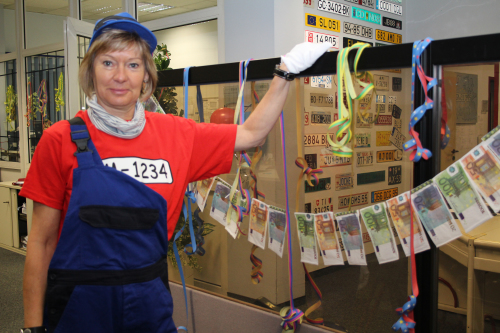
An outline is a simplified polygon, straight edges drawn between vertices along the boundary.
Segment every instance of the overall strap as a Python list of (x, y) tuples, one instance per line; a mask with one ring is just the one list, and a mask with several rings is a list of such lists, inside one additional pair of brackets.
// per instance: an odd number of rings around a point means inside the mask
[(86, 125), (83, 119), (79, 117), (75, 117), (69, 120), (71, 131), (71, 140), (76, 144), (77, 148), (76, 152), (74, 154), (77, 158), (79, 167), (99, 165), (103, 165), (102, 161), (91, 139)]

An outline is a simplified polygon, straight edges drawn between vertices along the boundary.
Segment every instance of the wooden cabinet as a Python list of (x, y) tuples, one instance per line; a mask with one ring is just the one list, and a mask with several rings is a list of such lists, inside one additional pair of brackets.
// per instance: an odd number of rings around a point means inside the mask
[[(0, 182), (0, 246), (7, 249), (14, 250), (19, 250), (22, 246), (21, 241), (21, 237), (29, 233), (31, 226), (31, 220), (33, 205), (33, 201), (19, 196), (20, 186), (16, 186), (9, 182)], [(26, 216), (20, 216), (20, 210), (17, 209), (24, 202), (26, 202)]]

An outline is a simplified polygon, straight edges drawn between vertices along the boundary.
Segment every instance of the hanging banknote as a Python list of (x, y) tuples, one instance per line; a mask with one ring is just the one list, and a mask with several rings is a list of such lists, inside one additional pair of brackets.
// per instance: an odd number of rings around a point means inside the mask
[(249, 225), (248, 240), (255, 245), (265, 250), (265, 242), (267, 230), (267, 224), (268, 206), (264, 203), (254, 198), (251, 203), (250, 212), (250, 220)]
[(194, 190), (196, 199), (196, 202), (203, 213), (209, 194), (215, 180), (215, 177), (212, 178), (210, 178), (199, 181), (196, 182), (196, 186)]
[(384, 204), (377, 204), (372, 206), (361, 209), (360, 214), (369, 234), (378, 260), (380, 264), (394, 261), (399, 259), (399, 254), (392, 230), (389, 223), (389, 219)]
[(229, 199), (230, 187), (229, 185), (219, 181), (216, 186), (213, 198), (210, 212), (210, 216), (220, 223), (224, 226), (226, 226), (226, 215), (228, 210), (229, 204)]
[[(238, 235), (239, 230), (239, 226), (242, 222), (237, 222), (238, 220), (238, 215), (237, 210), (233, 209), (234, 210), (231, 210), (230, 222), (227, 224), (225, 228), (231, 236), (232, 236), (235, 240)], [(242, 198), (241, 194), (242, 193), (238, 191), (234, 194), (232, 202), (234, 205), (238, 205), (244, 207), (245, 207), (246, 203), (246, 200)]]
[(491, 151), (496, 158), (500, 161), (500, 131), (498, 131), (498, 128), (496, 128), (493, 130), (485, 136), (484, 140), (486, 140), (485, 142), (485, 146)]
[(358, 214), (357, 212), (349, 211), (344, 213), (337, 213), (336, 218), (347, 258), (350, 265), (367, 265), (361, 226)]
[(294, 213), (297, 221), (299, 240), (301, 251), (301, 262), (318, 265), (318, 255), (316, 246), (316, 242), (314, 228), (314, 217), (312, 214), (302, 213)]
[(484, 142), (474, 148), (459, 161), (469, 177), (473, 182), (479, 192), (495, 212), (500, 212), (500, 163), (486, 147)]
[(461, 236), (461, 232), (455, 220), (448, 209), (446, 204), (441, 194), (436, 186), (432, 181), (429, 181), (412, 190), (411, 197), (414, 209), (415, 209), (425, 229), (437, 247), (441, 246)]
[(455, 212), (463, 226), (465, 231), (468, 232), (490, 219), (492, 215), (486, 206), (483, 200), (477, 192), (467, 176), (460, 163), (456, 162), (435, 177), (434, 182), (438, 187), (442, 194)]
[(268, 245), (270, 249), (280, 256), (280, 258), (282, 257), (287, 225), (286, 220), (286, 216), (285, 211), (280, 208), (272, 206), (268, 206), (268, 217), (267, 217), (269, 229), (269, 241)]
[(410, 196), (409, 191), (386, 201), (387, 210), (389, 212), (396, 230), (405, 254), (408, 257), (411, 253), (410, 245), (411, 219), (413, 213), (414, 252), (417, 253), (430, 249), (429, 243), (424, 231), (421, 223), (410, 204)]
[(342, 255), (339, 242), (335, 230), (335, 226), (334, 217), (332, 212), (326, 212), (328, 213), (316, 214), (314, 216), (314, 220), (316, 236), (318, 241), (319, 247), (322, 254), (324, 265), (344, 265), (344, 261)]

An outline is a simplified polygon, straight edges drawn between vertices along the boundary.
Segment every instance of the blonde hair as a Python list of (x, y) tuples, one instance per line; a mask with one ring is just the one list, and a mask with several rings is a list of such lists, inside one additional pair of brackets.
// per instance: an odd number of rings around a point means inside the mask
[(87, 96), (92, 96), (95, 92), (94, 80), (95, 76), (94, 69), (94, 61), (98, 54), (110, 51), (122, 51), (136, 46), (142, 56), (145, 67), (145, 71), (148, 75), (148, 79), (141, 91), (140, 97), (141, 101), (147, 100), (156, 88), (158, 78), (155, 64), (151, 54), (149, 44), (136, 33), (115, 29), (110, 29), (104, 31), (97, 39), (93, 41), (80, 66), (79, 73), (79, 83), (81, 88)]

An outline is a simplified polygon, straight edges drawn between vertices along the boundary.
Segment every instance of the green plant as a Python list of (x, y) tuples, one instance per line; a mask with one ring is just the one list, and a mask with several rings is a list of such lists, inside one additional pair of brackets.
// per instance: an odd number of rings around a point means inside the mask
[[(182, 265), (185, 266), (187, 265), (200, 272), (202, 268), (198, 263), (198, 255), (188, 255), (184, 252), (184, 248), (189, 244), (191, 244), (191, 240), (188, 223), (186, 225), (183, 232), (176, 242), (177, 247)], [(200, 234), (204, 237), (214, 231), (215, 224), (205, 222), (198, 217), (199, 209), (196, 209), (192, 216), (193, 220), (193, 228), (195, 235), (199, 233), (201, 227), (203, 230)], [(173, 239), (177, 233), (185, 223), (185, 219), (182, 213), (180, 216), (173, 235), (168, 247), (167, 256), (171, 260), (172, 267), (177, 268), (177, 263), (174, 252), (173, 243)]]
[[(176, 99), (177, 94), (174, 87), (168, 87), (166, 88), (159, 88), (154, 92), (154, 96), (160, 104), (165, 113), (170, 114), (182, 116), (183, 114), (183, 109), (178, 113), (177, 101), (178, 103), (177, 97)], [(161, 44), (157, 46), (153, 56), (157, 71), (173, 70), (169, 67), (171, 59), (170, 60), (171, 54), (168, 50), (166, 44)]]
[(6, 105), (6, 121), (9, 125), (12, 130), (16, 130), (12, 124), (16, 120), (17, 116), (16, 112), (17, 98), (17, 94), (15, 93), (13, 85), (9, 85), (7, 89), (6, 98), (6, 102), (3, 103)]
[(63, 106), (65, 105), (63, 94), (63, 89), (64, 79), (63, 74), (61, 71), (58, 81), (58, 86), (59, 87), (55, 88), (55, 95), (56, 111), (61, 111)]

